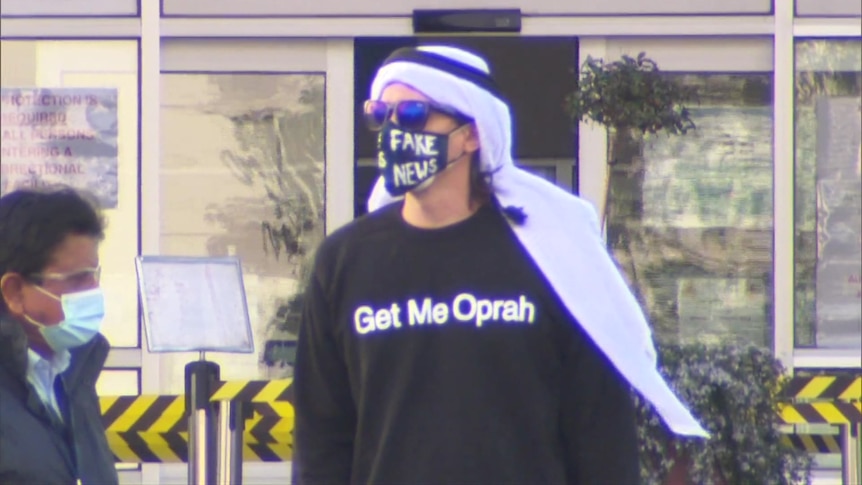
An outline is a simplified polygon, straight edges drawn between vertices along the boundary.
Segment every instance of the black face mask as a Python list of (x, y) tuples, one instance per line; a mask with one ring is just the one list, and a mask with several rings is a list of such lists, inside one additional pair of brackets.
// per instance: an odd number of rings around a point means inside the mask
[(387, 191), (394, 196), (400, 196), (431, 182), (434, 176), (444, 170), (450, 162), (447, 158), (449, 134), (439, 134), (420, 131), (404, 130), (388, 120), (382, 127), (378, 137), (378, 168), (384, 180)]

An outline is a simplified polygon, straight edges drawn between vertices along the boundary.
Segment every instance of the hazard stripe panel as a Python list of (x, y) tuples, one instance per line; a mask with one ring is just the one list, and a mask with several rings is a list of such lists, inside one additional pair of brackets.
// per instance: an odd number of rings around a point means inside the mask
[(834, 454), (841, 453), (841, 446), (837, 435), (827, 434), (788, 434), (781, 437), (781, 441), (786, 445), (794, 448), (798, 450), (814, 453)]
[(141, 396), (124, 396), (104, 398), (100, 399), (102, 410), (102, 421), (107, 431), (119, 433), (124, 432), (178, 432), (187, 430), (187, 421), (184, 416), (185, 408), (185, 401), (184, 396), (161, 396), (143, 395)]
[[(114, 396), (100, 398), (100, 406), (109, 446), (117, 462), (130, 463), (159, 463), (186, 462), (188, 458), (188, 420), (185, 414), (185, 396), (163, 396), (143, 395), (139, 396)], [(290, 401), (278, 401), (250, 403), (253, 416), (245, 422), (243, 457), (245, 461), (288, 461), (292, 454), (294, 411)], [(260, 396), (262, 392), (271, 392), (270, 396), (282, 397), (286, 388), (280, 384), (274, 387), (259, 386), (244, 395)], [(235, 389), (250, 389), (246, 382)]]
[(799, 376), (795, 377), (789, 382), (786, 392), (787, 397), (796, 400), (830, 400), (853, 401), (862, 400), (862, 374), (844, 374), (840, 375), (827, 375)]
[[(125, 396), (101, 398), (102, 420), (106, 430), (114, 432), (174, 432), (187, 431), (187, 420), (185, 416), (185, 402), (183, 396), (144, 396)], [(294, 412), (292, 404), (288, 402), (275, 402), (265, 403), (259, 402), (249, 404), (254, 414), (282, 419), (294, 419)]]
[[(107, 436), (109, 445), (117, 463), (171, 463), (188, 462), (188, 433), (159, 433), (137, 432), (116, 433), (108, 432)], [(245, 432), (242, 454), (244, 462), (271, 462), (290, 461), (292, 454), (292, 444), (289, 432), (285, 435), (287, 439), (280, 442), (260, 442)]]
[[(185, 414), (185, 396), (105, 396), (99, 401), (110, 447), (117, 461), (128, 463), (150, 463), (183, 462), (188, 459), (188, 420)], [(292, 437), (294, 417), (292, 378), (267, 381), (228, 381), (218, 383), (211, 399), (214, 405), (218, 401), (234, 401), (248, 403), (252, 410), (252, 416), (245, 423), (243, 456), (245, 461), (289, 461), (292, 451)], [(780, 421), (786, 424), (845, 424), (862, 422), (862, 375), (846, 375), (794, 377), (788, 387), (788, 395), (799, 401), (814, 401), (781, 405), (779, 412)], [(785, 443), (798, 449), (818, 453), (840, 453), (839, 441), (832, 435), (808, 435), (790, 434), (781, 437)]]
[(292, 402), (292, 390), (290, 387), (293, 379), (278, 379), (280, 380), (258, 381), (232, 381), (222, 382), (218, 384), (211, 398), (211, 401), (237, 401), (257, 403), (284, 402)]
[(779, 415), (782, 422), (786, 424), (846, 424), (862, 422), (862, 401), (850, 402), (835, 401), (831, 402), (798, 403), (781, 405), (779, 409)]

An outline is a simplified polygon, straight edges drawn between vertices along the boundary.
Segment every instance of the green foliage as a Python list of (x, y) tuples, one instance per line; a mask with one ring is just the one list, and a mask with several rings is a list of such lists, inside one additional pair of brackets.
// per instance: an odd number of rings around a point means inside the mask
[(664, 345), (660, 347), (661, 370), (684, 401), (712, 434), (709, 440), (679, 438), (670, 434), (649, 403), (637, 396), (643, 484), (662, 484), (674, 463), (674, 457), (684, 456), (690, 460), (688, 471), (690, 482), (694, 484), (760, 485), (764, 484), (783, 485), (806, 484), (810, 482), (811, 459), (808, 454), (782, 444), (776, 424), (777, 408), (782, 399), (782, 387), (786, 380), (783, 366), (767, 350), (753, 346), (692, 344), (688, 345)]
[[(691, 485), (796, 485), (810, 482), (811, 457), (781, 443), (776, 414), (786, 373), (779, 362), (764, 348), (728, 343), (713, 345), (660, 342), (661, 372), (713, 436), (709, 440), (682, 438), (670, 433), (649, 403), (637, 396), (642, 479), (645, 484), (665, 485), (672, 470), (681, 466)], [(637, 163), (642, 151), (643, 134), (667, 133), (684, 135), (695, 126), (685, 105), (697, 100), (695, 89), (660, 71), (654, 61), (641, 52), (636, 58), (627, 56), (610, 63), (588, 57), (581, 67), (578, 87), (566, 100), (567, 108), (574, 121), (588, 120), (606, 126), (611, 132), (611, 161), (626, 168), (611, 171), (607, 193), (614, 187), (614, 204), (619, 215), (626, 214), (626, 201), (634, 208), (641, 206), (643, 166)], [(761, 87), (750, 85), (744, 92), (748, 98), (759, 100), (766, 95)], [(642, 242), (644, 232), (627, 226), (625, 236)], [(627, 273), (636, 292), (640, 283), (633, 266)]]
[(635, 58), (624, 56), (619, 60), (609, 63), (588, 56), (581, 68), (578, 88), (566, 98), (567, 109), (574, 121), (589, 120), (615, 129), (635, 129), (645, 133), (657, 133), (663, 131), (673, 134), (684, 134), (695, 127), (685, 106), (696, 98), (694, 90), (674, 81), (663, 74), (655, 63), (642, 52)]

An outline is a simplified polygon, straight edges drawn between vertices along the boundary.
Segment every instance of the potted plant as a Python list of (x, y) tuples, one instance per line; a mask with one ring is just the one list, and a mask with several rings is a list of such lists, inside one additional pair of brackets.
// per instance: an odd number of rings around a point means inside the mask
[(777, 408), (782, 399), (786, 373), (783, 366), (769, 351), (756, 346), (691, 344), (683, 345), (664, 344), (659, 347), (662, 373), (712, 434), (710, 440), (688, 439), (674, 436), (666, 428), (648, 403), (636, 396), (638, 413), (642, 479), (644, 484), (681, 485), (755, 485), (764, 484), (785, 485), (809, 483), (812, 460), (808, 454), (783, 444), (776, 424)]
[[(780, 442), (776, 419), (784, 373), (780, 363), (767, 351), (756, 346), (688, 344), (659, 342), (660, 370), (713, 435), (710, 440), (680, 438), (671, 434), (648, 403), (637, 397), (642, 478), (645, 484), (680, 485), (745, 485), (806, 483), (809, 479), (811, 462), (807, 454), (786, 447)], [(645, 306), (638, 290), (638, 272), (634, 253), (649, 244), (638, 221), (642, 219), (644, 170), (643, 149), (645, 139), (659, 134), (684, 135), (696, 127), (685, 104), (696, 101), (697, 93), (662, 74), (654, 61), (641, 52), (636, 58), (627, 56), (610, 63), (588, 57), (581, 68), (578, 87), (566, 100), (567, 109), (575, 121), (586, 120), (604, 125), (608, 130), (609, 171), (604, 205), (601, 209), (603, 225), (607, 219), (608, 240), (641, 303)]]

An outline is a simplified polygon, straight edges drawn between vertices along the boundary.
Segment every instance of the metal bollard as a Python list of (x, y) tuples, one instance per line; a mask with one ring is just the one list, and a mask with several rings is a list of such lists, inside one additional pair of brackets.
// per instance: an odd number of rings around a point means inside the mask
[(216, 457), (215, 453), (216, 437), (215, 414), (210, 399), (215, 385), (219, 380), (220, 369), (218, 365), (212, 362), (201, 360), (185, 365), (186, 410), (189, 421), (188, 472), (188, 485), (210, 485), (216, 480)]
[(242, 485), (243, 445), (243, 439), (245, 415), (245, 405), (239, 401), (221, 401), (219, 403), (218, 426), (218, 485)]
[(862, 484), (862, 439), (859, 438), (862, 433), (862, 423), (852, 423), (841, 426), (842, 464), (842, 484)]

